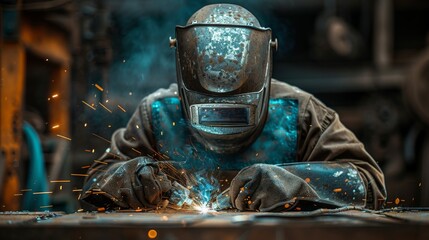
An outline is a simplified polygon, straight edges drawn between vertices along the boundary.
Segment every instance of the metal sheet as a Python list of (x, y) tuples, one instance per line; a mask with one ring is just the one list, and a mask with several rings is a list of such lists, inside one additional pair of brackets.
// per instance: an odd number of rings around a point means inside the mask
[[(77, 213), (66, 215), (59, 214), (48, 216), (44, 213), (33, 214), (33, 216), (41, 215), (46, 217), (37, 221), (8, 222), (4, 220), (26, 216), (31, 217), (30, 213), (18, 216), (23, 213), (12, 212), (0, 214), (0, 239), (52, 239), (56, 238), (67, 239), (88, 239), (92, 238), (101, 239), (148, 239), (152, 238), (157, 239), (295, 239), (367, 239), (429, 239), (429, 212), (412, 211), (402, 212), (372, 212), (362, 211), (351, 208), (343, 208), (341, 209), (325, 209), (307, 212), (267, 213), (243, 212), (210, 212), (204, 215), (194, 211), (179, 211), (166, 209), (155, 212), (146, 212), (126, 211), (106, 213)], [(393, 213), (394, 217), (386, 215)]]

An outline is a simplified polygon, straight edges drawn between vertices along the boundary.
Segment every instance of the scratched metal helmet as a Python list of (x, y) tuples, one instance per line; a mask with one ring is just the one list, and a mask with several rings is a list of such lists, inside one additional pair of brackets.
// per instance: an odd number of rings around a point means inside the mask
[(233, 153), (252, 143), (262, 129), (267, 117), (272, 64), (272, 50), (277, 47), (277, 41), (271, 41), (271, 29), (261, 27), (255, 16), (243, 7), (231, 4), (215, 4), (205, 6), (192, 15), (185, 26), (176, 26), (176, 38), (170, 41), (171, 45), (176, 47), (176, 60), (178, 87), (185, 116), (198, 140), (214, 152), (223, 153)]

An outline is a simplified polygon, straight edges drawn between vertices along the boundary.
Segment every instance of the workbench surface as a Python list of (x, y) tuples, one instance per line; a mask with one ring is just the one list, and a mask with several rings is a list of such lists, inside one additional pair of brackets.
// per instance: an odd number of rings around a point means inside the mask
[(91, 213), (85, 212), (66, 214), (59, 212), (0, 212), (0, 239), (147, 239), (214, 239), (218, 240), (225, 239), (344, 239), (390, 239), (418, 239), (425, 240), (429, 239), (429, 211), (407, 210), (397, 209), (378, 211), (365, 211), (353, 209), (326, 209), (307, 212), (303, 211), (279, 213), (230, 212), (210, 212), (202, 214), (194, 211), (179, 211), (166, 209), (154, 212), (120, 211), (118, 212), (97, 212)]

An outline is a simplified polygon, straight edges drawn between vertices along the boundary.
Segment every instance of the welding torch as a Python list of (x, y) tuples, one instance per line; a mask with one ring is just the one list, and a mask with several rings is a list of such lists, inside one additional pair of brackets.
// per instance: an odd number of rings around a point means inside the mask
[[(175, 181), (172, 184), (172, 188), (171, 195), (169, 201), (170, 206), (174, 208), (181, 209), (192, 205), (194, 202), (191, 191), (187, 188)], [(232, 206), (229, 195), (229, 188), (228, 188), (216, 197), (211, 204), (210, 208), (217, 211), (230, 209)]]
[[(186, 187), (181, 184), (177, 181), (172, 181), (172, 187), (170, 193), (171, 194), (168, 201), (169, 206), (175, 209), (182, 209), (187, 207), (191, 207), (193, 205), (198, 205), (199, 196), (192, 196), (196, 194)], [(205, 206), (210, 208), (217, 211), (224, 210), (232, 208), (232, 203), (231, 205), (229, 194), (229, 188), (224, 191), (215, 197), (215, 199), (210, 203)], [(160, 161), (155, 163), (158, 165), (171, 166), (168, 168), (180, 169), (181, 162), (171, 161)]]
[(219, 194), (211, 205), (211, 208), (217, 211), (229, 209), (233, 208), (233, 207), (230, 200), (229, 193), (229, 188), (228, 188)]

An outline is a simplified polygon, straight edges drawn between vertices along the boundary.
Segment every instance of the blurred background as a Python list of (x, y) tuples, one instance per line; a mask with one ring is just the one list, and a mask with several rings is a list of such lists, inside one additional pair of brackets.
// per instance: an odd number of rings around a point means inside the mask
[[(114, 130), (125, 125), (139, 102), (143, 97), (161, 87), (165, 88), (176, 81), (174, 50), (169, 48), (169, 35), (174, 37), (176, 25), (183, 25), (194, 12), (203, 6), (218, 1), (152, 0), (0, 0), (0, 65), (1, 69), (0, 88), (0, 211), (17, 210), (42, 210), (74, 212), (80, 208), (77, 201), (88, 166), (109, 146), (110, 137)], [(429, 206), (429, 58), (429, 0), (263, 0), (221, 1), (241, 5), (255, 14), (262, 26), (271, 27), (280, 44), (274, 58), (273, 77), (299, 87), (313, 94), (338, 112), (344, 124), (353, 130), (385, 172), (388, 195), (387, 207), (404, 206)]]

